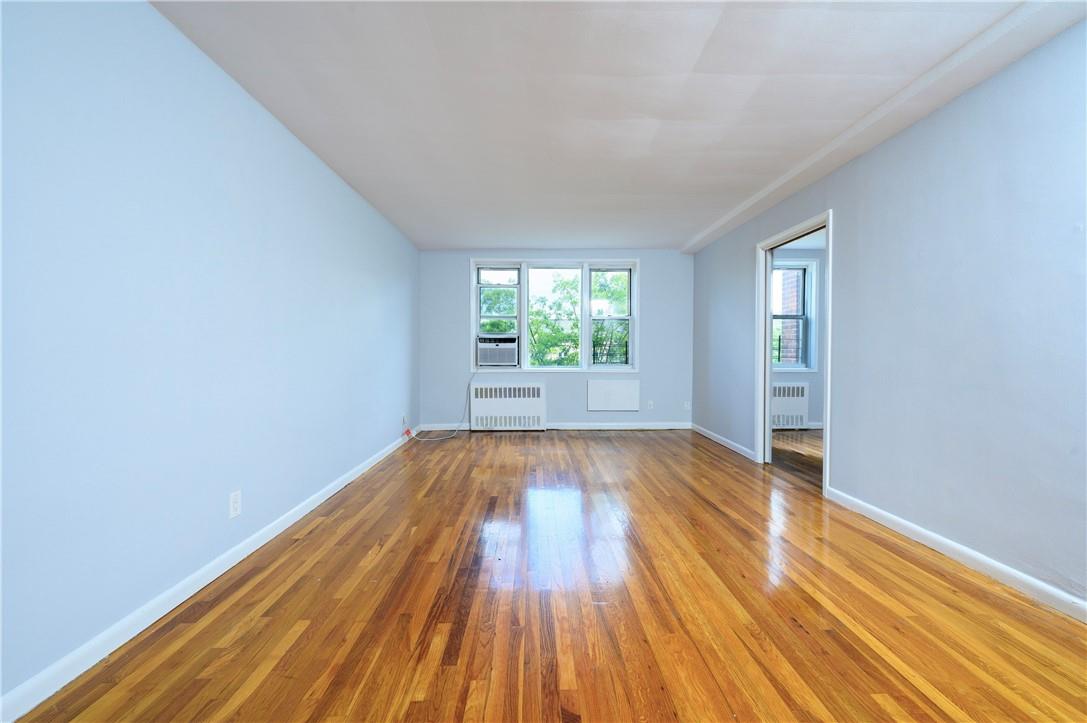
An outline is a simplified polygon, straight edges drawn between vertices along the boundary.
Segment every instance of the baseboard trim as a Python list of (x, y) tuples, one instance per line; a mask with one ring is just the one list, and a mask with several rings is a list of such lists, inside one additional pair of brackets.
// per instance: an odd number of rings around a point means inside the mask
[[(563, 422), (549, 423), (546, 429), (553, 430), (678, 430), (691, 428), (691, 422), (675, 421), (669, 422)], [(468, 430), (470, 425), (454, 422), (447, 423), (430, 423), (417, 425), (416, 431), (446, 431), (455, 429), (462, 430)]]
[(756, 456), (754, 451), (696, 424), (692, 424), (691, 429), (700, 434), (753, 461), (756, 461)]
[(415, 431), (434, 431), (463, 430), (468, 430), (470, 426), (466, 423), (454, 422), (448, 422), (446, 423), (437, 423), (419, 424), (415, 429)]
[(590, 431), (623, 430), (678, 430), (691, 428), (691, 422), (671, 421), (667, 422), (561, 422), (548, 424), (548, 429), (561, 430), (586, 430)]
[(0, 716), (5, 723), (22, 716), (135, 636), (283, 531), (404, 444), (409, 438), (402, 436), (378, 452), (249, 537), (220, 555), (213, 560), (19, 685), (0, 698)]
[(1087, 622), (1087, 599), (1083, 599), (989, 557), (980, 552), (906, 520), (834, 488), (827, 488), (825, 492), (826, 497), (881, 524), (956, 560), (1005, 584), (1027, 595), (1035, 600), (1083, 622)]

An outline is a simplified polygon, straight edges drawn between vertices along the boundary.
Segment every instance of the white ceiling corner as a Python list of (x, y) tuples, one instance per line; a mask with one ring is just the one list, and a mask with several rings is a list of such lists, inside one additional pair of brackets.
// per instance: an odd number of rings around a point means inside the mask
[(691, 252), (922, 117), (1083, 17), (1084, 3), (453, 3), (159, 2), (157, 8), (421, 248), (676, 248)]

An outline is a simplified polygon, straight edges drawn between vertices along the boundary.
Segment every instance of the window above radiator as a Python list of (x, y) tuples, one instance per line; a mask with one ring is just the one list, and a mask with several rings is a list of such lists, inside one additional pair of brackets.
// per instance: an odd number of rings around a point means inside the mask
[[(507, 371), (558, 372), (637, 372), (638, 269), (636, 260), (549, 260), (472, 259), (470, 265), (472, 320), (472, 370), (478, 372)], [(492, 337), (505, 336), (505, 346), (515, 345), (516, 353), (510, 350), (497, 362), (494, 351), (479, 342), (484, 335), (492, 342)]]

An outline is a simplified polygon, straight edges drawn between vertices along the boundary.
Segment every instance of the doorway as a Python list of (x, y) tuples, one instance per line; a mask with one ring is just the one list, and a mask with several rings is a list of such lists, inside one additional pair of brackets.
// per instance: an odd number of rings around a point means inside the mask
[(758, 319), (758, 425), (756, 437), (760, 461), (801, 482), (826, 490), (828, 477), (830, 326), (831, 216), (829, 211), (758, 245)]

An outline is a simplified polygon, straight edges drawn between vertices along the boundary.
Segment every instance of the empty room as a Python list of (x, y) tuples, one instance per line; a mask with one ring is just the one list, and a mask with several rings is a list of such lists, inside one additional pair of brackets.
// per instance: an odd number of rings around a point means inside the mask
[(1087, 2), (39, 2), (0, 3), (2, 210), (0, 249), (0, 717), (4, 721), (689, 721), (1087, 721)]

